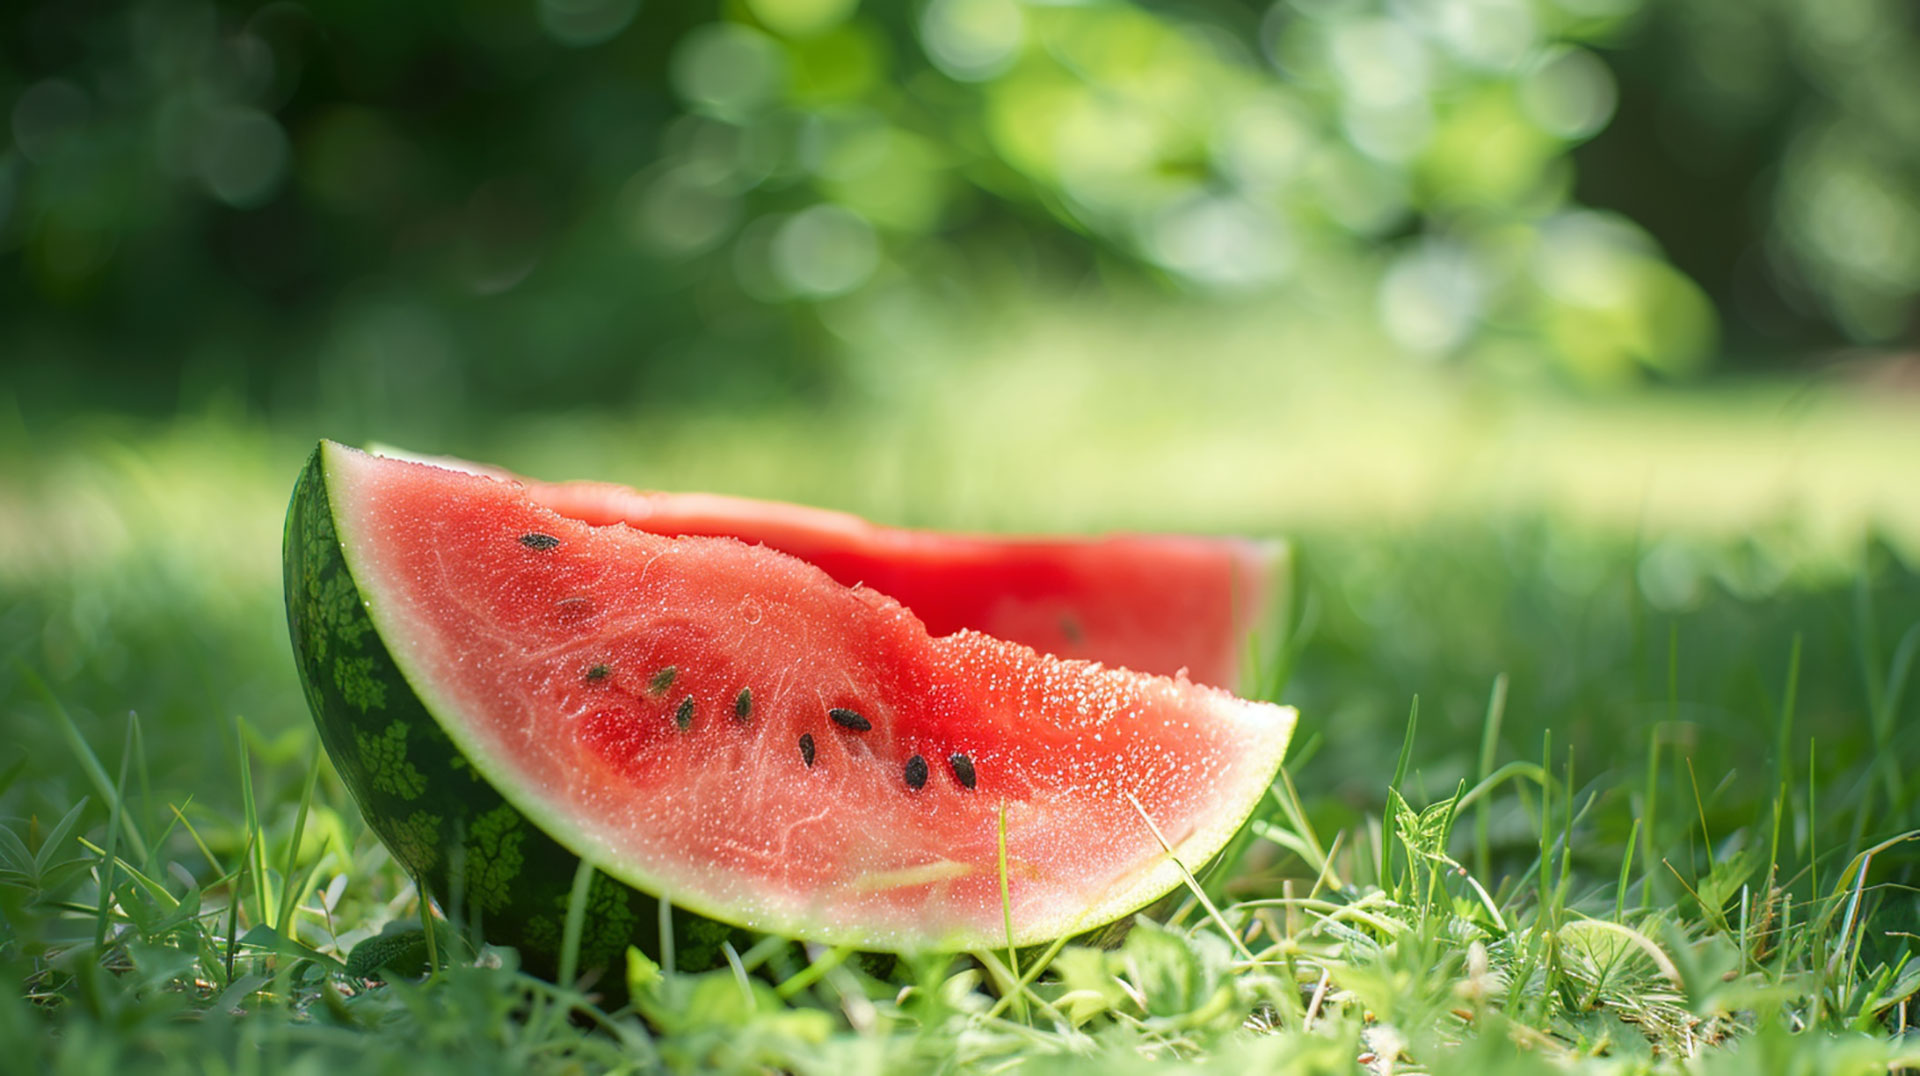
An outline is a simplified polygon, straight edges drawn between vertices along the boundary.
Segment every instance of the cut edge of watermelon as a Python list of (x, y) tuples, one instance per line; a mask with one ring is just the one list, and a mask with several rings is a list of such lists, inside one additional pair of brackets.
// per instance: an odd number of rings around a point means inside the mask
[[(1170, 892), (1222, 850), (1249, 819), (1279, 771), (1298, 719), (1294, 707), (1244, 700), (1225, 690), (1193, 683), (1219, 717), (1260, 733), (1247, 738), (1260, 747), (1240, 770), (1244, 780), (1218, 803), (1226, 804), (1162, 854), (1144, 862), (1128, 884), (1110, 888), (1085, 907), (1062, 909), (1050, 917), (1030, 917), (1005, 931), (977, 935), (955, 932), (906, 939), (897, 931), (871, 935), (858, 930), (824, 931), (801, 914), (750, 916), (674, 888), (623, 859), (607, 843), (540, 796), (529, 791), (508, 763), (464, 724), (459, 708), (430, 686), (422, 688), (402, 626), (374, 595), (359, 585), (354, 522), (344, 507), (353, 499), (346, 473), (377, 456), (325, 439), (320, 443), (321, 467), (343, 561), (360, 594), (369, 618), (421, 705), (492, 788), (544, 833), (612, 878), (702, 916), (762, 932), (880, 951), (972, 951), (1039, 944), (1098, 928), (1146, 906)], [(516, 476), (490, 469), (443, 467), (518, 485)], [(1165, 832), (1160, 819), (1147, 819), (1142, 811), (1143, 826), (1151, 823), (1157, 837)], [(436, 459), (415, 458), (405, 461), (442, 466)], [(769, 556), (788, 556), (768, 549)]]

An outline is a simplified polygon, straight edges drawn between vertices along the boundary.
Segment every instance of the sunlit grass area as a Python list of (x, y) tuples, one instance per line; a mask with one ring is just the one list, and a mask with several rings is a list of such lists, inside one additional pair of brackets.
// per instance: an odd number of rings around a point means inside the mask
[(200, 1066), (186, 1057), (399, 1067), (877, 1070), (1011, 1064), (1026, 1070), (1192, 1066), (1283, 1071), (1875, 1071), (1910, 1063), (1916, 909), (1911, 671), (1920, 647), (1919, 517), (1909, 475), (1920, 441), (1912, 404), (1850, 387), (1759, 382), (1714, 393), (1575, 399), (1354, 359), (1356, 340), (1223, 312), (1168, 317), (1011, 318), (948, 352), (902, 353), (831, 406), (744, 413), (651, 408), (634, 418), (536, 416), (407, 440), (409, 449), (462, 453), (547, 478), (587, 477), (806, 500), (911, 525), (987, 530), (1168, 529), (1291, 535), (1302, 553), (1288, 635), (1260, 641), (1267, 685), (1304, 714), (1285, 782), (1205, 883), (1219, 914), (1192, 898), (1115, 949), (1028, 953), (1018, 982), (1002, 954), (875, 964), (817, 947), (755, 950), (734, 970), (695, 976), (633, 964), (634, 1000), (616, 1006), (592, 982), (551, 985), (517, 976), (500, 952), (422, 983), (377, 984), (345, 968), (357, 943), (419, 921), (419, 902), (319, 755), (285, 641), (277, 552), (286, 495), (314, 437), (381, 438), (381, 429), (255, 425), (218, 407), (168, 425), (11, 413), (0, 436), (0, 619), (6, 624), (0, 788), (7, 971), (28, 987), (0, 1018), (49, 1071)]
[[(1501, 384), (1386, 357), (1386, 344), (1364, 332), (1237, 307), (1144, 314), (1122, 303), (1091, 302), (1012, 314), (993, 328), (910, 343), (883, 335), (862, 338), (854, 386), (836, 399), (737, 409), (656, 402), (625, 416), (567, 412), (460, 423), (376, 422), (357, 410), (272, 427), (236, 418), (216, 393), (175, 425), (31, 416), (17, 400), (2, 435), (10, 445), (0, 495), (0, 573), (28, 578), (168, 551), (168, 556), (259, 579), (275, 571), (279, 489), (318, 436), (477, 457), (544, 478), (602, 478), (650, 488), (717, 490), (828, 505), (907, 525), (1000, 530), (1172, 529), (1261, 532), (1548, 518), (1615, 540), (1752, 542), (1782, 561), (1847, 558), (1874, 532), (1912, 552), (1920, 514), (1908, 480), (1920, 441), (1910, 397), (1843, 378), (1754, 380), (1702, 390), (1592, 397)], [(231, 547), (207, 539), (208, 519), (230, 528)]]

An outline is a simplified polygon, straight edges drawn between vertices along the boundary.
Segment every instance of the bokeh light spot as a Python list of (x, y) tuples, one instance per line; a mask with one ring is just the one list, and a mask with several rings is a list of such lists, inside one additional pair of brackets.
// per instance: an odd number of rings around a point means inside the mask
[(288, 170), (291, 155), (286, 135), (274, 118), (255, 108), (233, 107), (208, 112), (198, 131), (195, 159), (202, 181), (215, 197), (235, 208), (248, 208), (264, 203), (277, 191)]
[(796, 38), (812, 36), (839, 25), (857, 8), (859, 0), (746, 0), (746, 7), (761, 24), (781, 35)]
[(1468, 253), (1453, 242), (1431, 239), (1419, 242), (1395, 259), (1383, 278), (1378, 296), (1381, 322), (1396, 342), (1415, 355), (1438, 358), (1465, 344), (1477, 326), (1486, 289), (1484, 277)]
[(766, 123), (742, 127), (704, 117), (684, 117), (669, 128), (662, 142), (667, 155), (688, 170), (688, 180), (736, 195), (758, 186), (781, 164), (785, 152), (784, 139)]
[(1553, 161), (1563, 145), (1526, 118), (1513, 93), (1507, 87), (1488, 86), (1452, 102), (1442, 126), (1426, 150), (1420, 162), (1433, 197), (1439, 204), (1508, 207), (1535, 197), (1554, 198), (1550, 185), (1554, 176)]
[(90, 101), (84, 90), (65, 79), (48, 79), (29, 86), (16, 101), (12, 112), (11, 123), (15, 145), (28, 160), (38, 164), (47, 163), (67, 136), (78, 131), (87, 121), (90, 111)]
[(1622, 218), (1592, 211), (1566, 212), (1542, 224), (1533, 278), (1555, 303), (1547, 315), (1548, 335), (1572, 371), (1593, 384), (1617, 383), (1627, 378), (1635, 364), (1676, 374), (1692, 371), (1704, 361), (1714, 343), (1716, 326), (1713, 308), (1696, 284), (1662, 260), (1657, 247), (1638, 227)]
[(854, 20), (788, 43), (785, 52), (789, 74), (788, 96), (794, 104), (804, 106), (847, 103), (867, 99), (885, 76), (889, 55), (889, 45), (885, 36), (863, 21)]
[(909, 232), (926, 232), (936, 223), (947, 200), (945, 163), (935, 146), (922, 137), (888, 125), (867, 110), (847, 110), (839, 114), (814, 116), (802, 131), (800, 157), (834, 201), (853, 210), (879, 226)]
[(1667, 539), (1657, 544), (1642, 557), (1636, 572), (1636, 578), (1641, 592), (1653, 606), (1665, 612), (1681, 612), (1696, 606), (1703, 595), (1704, 579), (1698, 557), (1677, 539)]
[(1566, 304), (1599, 308), (1618, 306), (1628, 301), (1632, 292), (1632, 263), (1649, 252), (1650, 244), (1643, 234), (1623, 218), (1592, 212), (1568, 212), (1545, 223), (1540, 229), (1538, 279), (1547, 292)]
[(1311, 123), (1290, 100), (1273, 94), (1256, 99), (1236, 112), (1215, 140), (1214, 155), (1222, 169), (1244, 189), (1255, 191), (1269, 190), (1282, 186), (1300, 171), (1318, 141)]
[(615, 37), (631, 23), (641, 6), (640, 0), (538, 0), (538, 18), (542, 29), (557, 42), (572, 47), (585, 47), (603, 43)]
[(1470, 66), (1489, 71), (1509, 71), (1525, 59), (1536, 43), (1538, 28), (1532, 5), (1526, 0), (1428, 0), (1413, 6), (1431, 36), (1443, 43), (1448, 50)]
[(1146, 200), (1148, 189), (1160, 185), (1155, 164), (1160, 155), (1160, 133), (1151, 114), (1083, 88), (1072, 100), (1054, 132), (1053, 154), (1054, 168), (1067, 192), (1085, 205), (1103, 210), (1123, 210)]
[(783, 222), (770, 240), (769, 258), (775, 276), (791, 294), (805, 298), (826, 298), (852, 291), (871, 277), (879, 262), (879, 242), (872, 226), (861, 216), (838, 206), (821, 203), (800, 212)]
[(1148, 240), (1149, 255), (1159, 264), (1195, 282), (1220, 289), (1244, 289), (1272, 283), (1284, 275), (1292, 260), (1292, 245), (1278, 221), (1257, 207), (1236, 198), (1202, 197), (1176, 204), (1156, 218)]
[(739, 122), (757, 114), (778, 100), (784, 76), (784, 61), (779, 44), (760, 31), (732, 23), (718, 23), (692, 29), (673, 52), (670, 75), (675, 90), (693, 106), (725, 120)]
[(930, 61), (949, 76), (963, 81), (979, 81), (994, 77), (1012, 64), (1025, 40), (1026, 19), (1017, 0), (932, 0), (921, 18), (920, 35)]
[(1363, 105), (1383, 109), (1418, 100), (1428, 91), (1431, 63), (1427, 48), (1411, 30), (1396, 20), (1382, 17), (1356, 20), (1342, 24), (1334, 30), (1331, 43), (1332, 62), (1347, 96)]
[(1342, 129), (1352, 145), (1373, 158), (1396, 165), (1408, 163), (1428, 144), (1434, 129), (1432, 111), (1425, 100), (1416, 98), (1386, 107), (1374, 107), (1360, 101), (1348, 101), (1342, 112)]
[(1631, 14), (1642, 6), (1642, 0), (1553, 0), (1555, 6), (1574, 16), (1601, 19), (1617, 18)]
[(1617, 90), (1611, 73), (1595, 55), (1583, 49), (1564, 49), (1551, 56), (1520, 84), (1520, 100), (1526, 116), (1544, 131), (1567, 140), (1582, 140), (1599, 132), (1611, 118), (1617, 101)]
[(740, 208), (738, 199), (699, 181), (698, 171), (681, 166), (650, 179), (637, 177), (629, 184), (636, 240), (678, 257), (690, 257), (711, 249), (727, 236), (739, 219)]
[(1385, 168), (1342, 148), (1328, 147), (1319, 154), (1310, 170), (1312, 187), (1321, 209), (1339, 226), (1356, 235), (1374, 235), (1385, 231), (1404, 219), (1409, 207), (1405, 179), (1399, 172)]

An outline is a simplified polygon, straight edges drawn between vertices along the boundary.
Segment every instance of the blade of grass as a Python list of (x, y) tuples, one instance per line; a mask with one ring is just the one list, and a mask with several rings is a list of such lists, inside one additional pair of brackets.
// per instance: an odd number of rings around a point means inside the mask
[(1651, 913), (1656, 877), (1652, 862), (1657, 856), (1658, 843), (1656, 827), (1660, 768), (1661, 728), (1676, 729), (1678, 721), (1678, 659), (1679, 653), (1678, 622), (1669, 624), (1666, 688), (1666, 716), (1663, 724), (1657, 723), (1649, 731), (1650, 746), (1647, 779), (1646, 829), (1647, 849), (1644, 859), (1647, 865), (1644, 887), (1642, 914)]
[[(1878, 717), (1882, 705), (1881, 694), (1882, 685), (1879, 678), (1879, 632), (1873, 605), (1873, 588), (1871, 584), (1871, 569), (1860, 571), (1854, 578), (1855, 654), (1861, 686), (1866, 697), (1866, 713), (1870, 733), (1877, 731)], [(1871, 813), (1872, 800), (1870, 787), (1863, 795), (1860, 807), (1862, 814)]]
[[(1044, 998), (1024, 988), (1025, 980), (1015, 974), (1000, 961), (998, 954), (990, 950), (981, 950), (974, 954), (1002, 994), (1003, 998), (1011, 996), (1021, 999), (1015, 1004), (1024, 1006), (1028, 1000), (1059, 1027), (1069, 1023), (1065, 1015)], [(1031, 1029), (1031, 1020), (1022, 1017), (1019, 1022), (1023, 1029)]]
[(130, 814), (115, 809), (119, 799), (113, 782), (109, 780), (104, 769), (69, 714), (48, 686), (33, 669), (23, 662), (16, 662), (16, 670), (51, 712), (60, 726), (62, 734), (96, 791), (118, 817), (120, 827), (136, 860), (144, 862), (148, 859), (148, 847)]
[(1246, 961), (1253, 962), (1255, 958), (1237, 932), (1231, 927), (1186, 866), (1177, 855), (1161, 831), (1135, 796), (1130, 791), (1125, 795), (1163, 850), (1178, 869), (1187, 886), (1195, 895), (1211, 919)]
[[(301, 877), (295, 891), (300, 897), (313, 892), (318, 880), (318, 875), (327, 862), (327, 857), (323, 856), (315, 860)], [(297, 915), (300, 903), (296, 900), (290, 907), (287, 933), (288, 937), (297, 940)]]
[(249, 867), (252, 855), (252, 842), (258, 837), (257, 830), (248, 832), (248, 845), (244, 848), (239, 867), (234, 874), (230, 889), (227, 920), (227, 943), (225, 957), (225, 982), (231, 983), (234, 979), (236, 954), (239, 940), (238, 917), (245, 874)]
[[(1476, 784), (1484, 783), (1492, 773), (1501, 725), (1503, 721), (1508, 684), (1507, 674), (1503, 672), (1495, 677), (1484, 716), (1476, 779)], [(1490, 811), (1487, 805), (1481, 804), (1475, 811), (1475, 863), (1477, 876), (1491, 880)]]
[(1655, 874), (1653, 862), (1656, 857), (1655, 828), (1657, 817), (1661, 742), (1659, 725), (1655, 724), (1648, 729), (1648, 759), (1641, 817), (1644, 821), (1647, 842), (1642, 879), (1643, 890), (1640, 911), (1643, 916), (1651, 913), (1654, 896), (1654, 880)]
[(580, 941), (583, 930), (587, 904), (587, 898), (595, 869), (589, 860), (582, 858), (578, 864), (570, 890), (564, 926), (557, 981), (561, 986), (572, 987), (577, 974)]
[(1333, 841), (1329, 847), (1323, 868), (1316, 876), (1315, 882), (1308, 894), (1309, 898), (1317, 896), (1320, 892), (1329, 887), (1339, 888), (1342, 884), (1332, 871), (1347, 831), (1343, 829), (1336, 832)]
[(274, 921), (276, 929), (288, 937), (292, 938), (291, 922), (296, 905), (305, 891), (305, 885), (296, 887), (293, 883), (297, 864), (297, 856), (303, 840), (304, 831), (320, 770), (320, 751), (315, 749), (312, 755), (295, 820), (282, 873), (283, 889), (278, 918)]
[(1818, 852), (1818, 835), (1819, 827), (1811, 823), (1818, 818), (1816, 781), (1817, 777), (1816, 761), (1817, 737), (1809, 737), (1808, 776), (1806, 800), (1807, 814), (1810, 823), (1807, 830), (1808, 850), (1808, 868), (1813, 897), (1816, 902), (1821, 891), (1818, 875), (1820, 859)]
[(1772, 806), (1767, 870), (1764, 876), (1761, 900), (1772, 909), (1775, 883), (1779, 875), (1780, 842), (1785, 812), (1791, 806), (1790, 785), (1792, 770), (1790, 744), (1797, 699), (1803, 649), (1803, 634), (1796, 630), (1791, 646), (1787, 678), (1783, 693), (1775, 744), (1775, 789)]
[(1323, 873), (1327, 868), (1328, 854), (1306, 816), (1305, 810), (1287, 768), (1283, 766), (1280, 771), (1278, 785), (1269, 791), (1281, 808), (1292, 828), (1292, 833), (1304, 843), (1304, 848), (1295, 850), (1316, 873)]
[[(20, 861), (20, 869), (28, 874), (30, 883), (37, 888), (42, 884), (43, 876), (61, 846), (77, 825), (91, 797), (82, 796), (42, 838), (38, 848), (30, 851), (11, 830), (0, 827)], [(95, 848), (81, 836), (78, 842), (99, 854), (104, 854), (103, 850)]]
[[(1379, 884), (1382, 890), (1388, 892), (1397, 902), (1401, 898), (1393, 879), (1393, 854), (1396, 820), (1392, 810), (1382, 810), (1379, 870)], [(1389, 785), (1389, 792), (1399, 792), (1409, 767), (1418, 722), (1419, 698), (1416, 693), (1412, 700), (1401, 747), (1394, 773)]]
[(1888, 670), (1886, 684), (1879, 694), (1878, 705), (1871, 713), (1876, 750), (1876, 764), (1886, 785), (1890, 803), (1897, 806), (1906, 804), (1906, 797), (1899, 753), (1894, 748), (1893, 738), (1909, 675), (1920, 651), (1920, 622), (1915, 622), (1903, 636), (1896, 649)]
[[(1260, 648), (1251, 634), (1248, 644), (1254, 655), (1256, 672), (1251, 682), (1259, 686), (1259, 698), (1279, 702), (1290, 681), (1300, 653), (1313, 636), (1319, 619), (1317, 596), (1308, 591), (1303, 567), (1304, 553), (1290, 544), (1285, 555), (1287, 579), (1286, 588), (1288, 609), (1277, 625), (1280, 636), (1277, 647)], [(1259, 668), (1259, 659), (1266, 648), (1273, 653), (1272, 667), (1263, 670)]]
[[(1006, 806), (1003, 801), (996, 811), (996, 865), (1007, 951), (1008, 965), (1011, 970), (1011, 977), (1016, 983), (1020, 980), (1018, 956), (1014, 940), (1007, 852)], [(1023, 1023), (1029, 1022), (1029, 1014), (1023, 997), (1017, 1004), (1018, 1018)]]
[(737, 951), (730, 941), (723, 941), (721, 947), (723, 955), (727, 961), (743, 1000), (746, 1012), (753, 1012), (757, 1004), (745, 965)]
[(1055, 939), (1016, 981), (1015, 990), (1003, 994), (987, 1012), (985, 1019), (996, 1019), (1014, 1000), (1014, 994), (1029, 995), (1031, 985), (1072, 938), (1070, 934), (1064, 934), (1059, 938)]
[[(126, 861), (124, 857), (116, 857), (118, 871), (147, 891), (155, 901), (170, 908), (178, 908), (180, 899), (167, 890), (164, 884), (148, 875)], [(108, 854), (106, 846), (95, 844), (84, 837), (76, 838), (80, 845), (96, 855), (104, 857)]]
[(1791, 646), (1786, 679), (1778, 719), (1775, 741), (1776, 756), (1774, 773), (1775, 783), (1783, 785), (1790, 779), (1791, 771), (1790, 749), (1792, 725), (1794, 721), (1801, 665), (1803, 637), (1801, 633), (1795, 632)]
[[(1842, 886), (1848, 874), (1854, 877), (1839, 938), (1839, 943), (1830, 959), (1837, 962), (1844, 952), (1849, 957), (1843, 980), (1848, 991), (1852, 990), (1862, 938), (1855, 928), (1858, 922), (1858, 913), (1865, 889), (1865, 878), (1874, 858), (1880, 853), (1907, 841), (1920, 839), (1920, 829), (1915, 829), (1886, 839), (1856, 855), (1842, 876)], [(1837, 969), (1829, 968), (1829, 975)]]
[(668, 894), (662, 893), (657, 902), (657, 928), (661, 953), (659, 964), (664, 975), (670, 977), (677, 973), (676, 962), (677, 958), (671, 911), (672, 907)]
[(1638, 817), (1632, 823), (1621, 864), (1617, 885), (1614, 918), (1616, 922), (1624, 922), (1624, 906), (1635, 848), (1640, 829), (1641, 821)]
[(250, 861), (249, 866), (254, 877), (254, 889), (257, 923), (270, 923), (270, 883), (267, 877), (265, 843), (254, 795), (244, 721), (243, 717), (235, 716), (235, 723), (244, 823), (249, 834)]
[(1527, 760), (1515, 760), (1502, 765), (1487, 777), (1463, 794), (1456, 808), (1462, 809), (1474, 805), (1487, 796), (1501, 784), (1511, 779), (1522, 778), (1530, 779), (1537, 785), (1543, 784), (1547, 776), (1538, 763)]
[[(205, 841), (185, 814), (182, 806), (169, 803), (169, 807), (182, 827), (187, 831), (196, 846), (217, 876), (224, 876), (228, 873), (220, 863)], [(191, 806), (191, 799), (186, 805)]]
[(743, 968), (750, 972), (756, 969), (774, 954), (791, 943), (791, 939), (778, 935), (762, 935), (748, 951), (739, 957)]
[[(775, 994), (783, 999), (789, 999), (810, 987), (833, 969), (837, 967), (857, 950), (853, 945), (839, 945), (820, 955), (809, 954), (812, 958), (807, 966), (775, 987)], [(983, 955), (991, 956), (991, 952)]]
[[(133, 753), (135, 761), (134, 772), (139, 788), (140, 819), (150, 824), (155, 822), (149, 760), (144, 739), (144, 726), (138, 721), (137, 712), (129, 710), (129, 719), (133, 726)], [(168, 832), (162, 831), (154, 838), (152, 851), (156, 856), (163, 851)], [(152, 862), (143, 860), (141, 866), (146, 869), (152, 869)]]
[(1714, 864), (1714, 844), (1711, 836), (1692, 757), (1690, 754), (1685, 760), (1692, 792), (1694, 798), (1703, 841), (1706, 848), (1709, 865)]
[(100, 888), (94, 942), (96, 951), (104, 947), (113, 900), (113, 878), (117, 855), (117, 845), (124, 806), (124, 790), (136, 740), (137, 718), (130, 712), (120, 769), (111, 804), (105, 848), (101, 857)]
[(1543, 731), (1543, 756), (1542, 771), (1546, 778), (1541, 785), (1541, 804), (1538, 843), (1538, 871), (1536, 882), (1537, 913), (1544, 929), (1552, 929), (1547, 923), (1552, 866), (1550, 833), (1552, 829), (1552, 792), (1553, 780), (1550, 772), (1552, 756), (1552, 729)]
[[(1555, 889), (1555, 927), (1562, 921), (1560, 914), (1572, 879), (1572, 833), (1575, 823), (1574, 797), (1576, 785), (1575, 772), (1575, 748), (1570, 744), (1567, 751), (1565, 815), (1561, 841), (1559, 875)], [(1595, 794), (1590, 792), (1586, 806), (1579, 813), (1583, 817), (1594, 801)]]

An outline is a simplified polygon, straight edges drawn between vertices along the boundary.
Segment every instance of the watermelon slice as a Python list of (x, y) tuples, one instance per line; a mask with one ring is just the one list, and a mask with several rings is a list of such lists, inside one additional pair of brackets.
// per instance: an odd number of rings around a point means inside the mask
[(620, 523), (657, 534), (732, 537), (779, 550), (815, 564), (844, 585), (863, 585), (889, 595), (913, 610), (934, 636), (972, 629), (1063, 657), (1075, 657), (1230, 688), (1243, 684), (1249, 639), (1278, 616), (1288, 548), (1282, 541), (1164, 535), (1121, 535), (1095, 539), (1013, 538), (920, 531), (876, 525), (851, 514), (792, 504), (713, 494), (640, 491), (603, 481), (541, 482), (461, 459), (387, 454), (520, 482), (530, 498), (562, 515), (598, 526)]
[(657, 951), (655, 897), (678, 908), (682, 966), (699, 965), (734, 927), (887, 951), (980, 949), (1008, 943), (1031, 944), (1102, 925), (1159, 897), (1222, 847), (1272, 783), (1289, 738), (1294, 712), (1193, 683), (1060, 658), (970, 630), (935, 638), (907, 607), (869, 587), (844, 585), (803, 560), (726, 538), (668, 537), (555, 513), (520, 483), (371, 455), (323, 441), (294, 490), (286, 550), (289, 621), (302, 680), (329, 753), (381, 839), (447, 904), (478, 920), (490, 941), (520, 947), (536, 970), (551, 970), (578, 856), (595, 864), (582, 966), (613, 959), (629, 941)]

